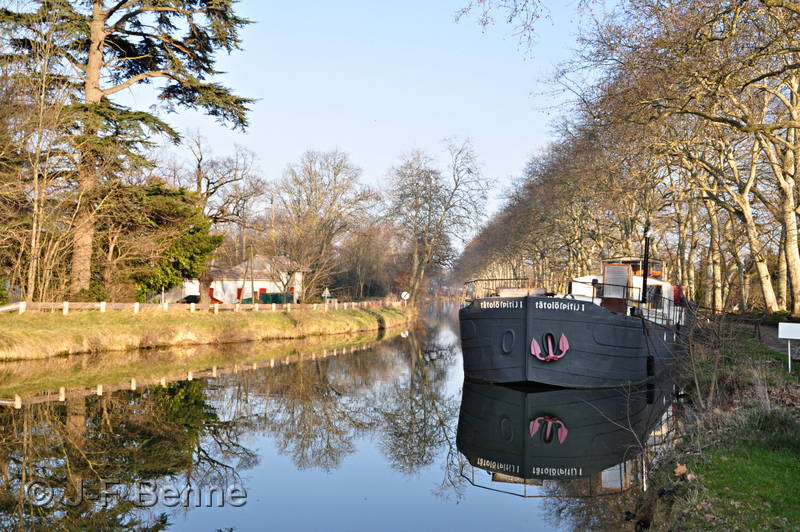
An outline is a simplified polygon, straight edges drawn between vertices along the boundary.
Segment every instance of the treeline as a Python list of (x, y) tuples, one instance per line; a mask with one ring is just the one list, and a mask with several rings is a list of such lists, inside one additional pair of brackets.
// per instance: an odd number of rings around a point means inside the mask
[[(797, 222), (799, 205), (796, 175), (800, 169), (800, 52), (800, 5), (778, 0), (626, 0), (581, 36), (582, 49), (557, 78), (577, 94), (570, 117), (561, 122), (555, 140), (544, 152), (533, 157), (506, 204), (467, 247), (459, 263), (459, 276), (531, 276), (552, 282), (597, 270), (599, 258), (642, 253), (643, 231), (648, 219), (652, 223), (655, 255), (665, 260), (667, 279), (685, 286), (698, 302), (716, 310), (787, 310), (800, 315), (800, 253)], [(520, 26), (528, 29), (541, 7), (537, 1), (526, 1)], [(495, 2), (495, 8), (509, 8), (505, 2)], [(590, 80), (577, 85), (575, 79)]]
[(255, 254), (275, 260), (274, 268), (304, 268), (304, 297), (313, 301), (327, 288), (333, 295), (347, 299), (358, 299), (408, 291), (415, 297), (421, 292), (426, 275), (438, 274), (451, 266), (457, 255), (451, 242), (479, 220), (474, 214), (481, 211), (486, 188), (471, 142), (450, 140), (445, 141), (442, 157), (435, 158), (421, 151), (413, 151), (400, 157), (398, 164), (388, 170), (384, 188), (369, 187), (362, 182), (362, 170), (342, 151), (308, 151), (296, 162), (289, 164), (280, 179), (261, 180), (252, 176), (245, 188), (249, 191), (235, 217), (227, 217), (216, 225), (225, 236), (223, 244), (213, 259), (215, 266), (227, 267), (244, 262)]
[[(467, 215), (482, 199), (483, 191), (475, 155), (468, 141), (447, 143), (442, 164), (422, 153), (409, 153), (390, 172), (390, 190), (382, 194), (360, 183), (361, 171), (343, 152), (309, 152), (288, 167), (284, 177), (266, 180), (258, 172), (254, 155), (241, 148), (225, 156), (213, 155), (198, 134), (187, 139), (164, 117), (181, 109), (200, 110), (232, 129), (246, 129), (251, 101), (217, 82), (216, 56), (240, 48), (239, 31), (251, 22), (237, 15), (234, 0), (147, 2), (37, 0), (0, 7), (0, 300), (140, 300), (181, 283), (184, 278), (203, 278), (210, 264), (226, 267), (258, 254), (308, 270), (304, 295), (313, 299), (328, 285), (339, 297), (368, 297), (406, 289), (417, 295), (426, 273), (448, 264), (455, 256), (449, 240), (476, 219)], [(119, 94), (130, 89), (153, 92), (159, 104), (137, 110), (119, 102)], [(166, 140), (178, 145), (178, 154), (158, 147)]]

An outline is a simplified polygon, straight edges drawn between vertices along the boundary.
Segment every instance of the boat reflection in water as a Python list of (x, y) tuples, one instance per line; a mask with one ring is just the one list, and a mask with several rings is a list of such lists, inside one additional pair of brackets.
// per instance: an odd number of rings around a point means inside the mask
[[(465, 467), (461, 473), (472, 485), (528, 497), (560, 495), (588, 496), (625, 491), (639, 482), (646, 489), (645, 463), (667, 444), (673, 421), (673, 397), (671, 383), (660, 383), (636, 388), (588, 389), (519, 388), (467, 381), (464, 385), (456, 438), (457, 447), (472, 467)], [(528, 486), (540, 486), (545, 489), (528, 489)]]

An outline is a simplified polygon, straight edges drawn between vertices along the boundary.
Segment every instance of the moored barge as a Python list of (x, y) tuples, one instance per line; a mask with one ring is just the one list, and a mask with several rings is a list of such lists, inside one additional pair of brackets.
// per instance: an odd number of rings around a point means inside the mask
[(669, 366), (682, 351), (687, 327), (690, 322), (690, 309), (680, 288), (660, 279), (661, 262), (631, 257), (620, 257), (603, 261), (601, 274), (572, 279), (562, 294), (548, 292), (528, 279), (486, 279), (467, 282), (464, 304), (459, 313), (465, 377), (496, 383), (513, 383), (530, 382), (569, 388), (615, 387), (650, 380)]

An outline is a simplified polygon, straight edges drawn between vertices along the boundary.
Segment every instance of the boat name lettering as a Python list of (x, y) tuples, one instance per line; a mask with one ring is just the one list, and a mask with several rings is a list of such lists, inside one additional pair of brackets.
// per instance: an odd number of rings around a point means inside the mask
[(480, 307), (482, 309), (523, 309), (523, 300), (482, 300)]
[(532, 474), (535, 475), (560, 476), (582, 476), (582, 468), (574, 468), (576, 467), (568, 468), (544, 467), (538, 467), (534, 466), (532, 469)]
[(535, 309), (552, 310), (557, 310), (578, 311), (582, 312), (585, 311), (585, 304), (583, 303), (560, 301), (544, 301), (538, 300), (535, 304)]
[(477, 458), (476, 463), (477, 467), (488, 469), (498, 472), (515, 473), (520, 474), (520, 466), (518, 465), (499, 462), (493, 460), (489, 460), (482, 458)]

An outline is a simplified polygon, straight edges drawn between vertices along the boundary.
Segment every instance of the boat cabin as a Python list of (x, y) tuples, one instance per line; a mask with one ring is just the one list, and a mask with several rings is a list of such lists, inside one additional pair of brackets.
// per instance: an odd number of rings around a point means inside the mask
[[(631, 267), (633, 275), (642, 276), (644, 273), (644, 258), (631, 256), (621, 256), (604, 259), (602, 262), (603, 266), (608, 265), (626, 265)], [(649, 278), (660, 279), (663, 273), (663, 261), (651, 258), (649, 261)]]

